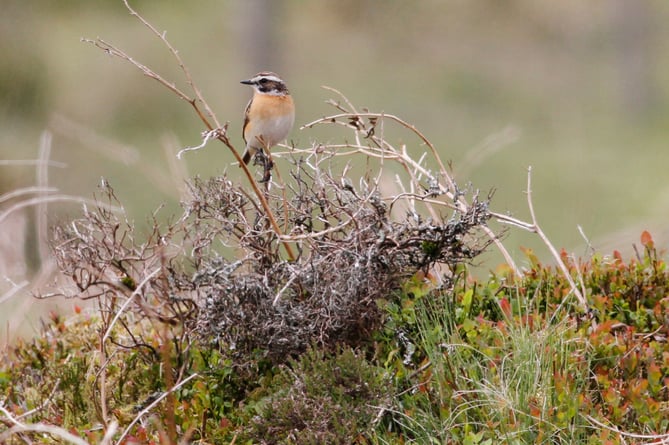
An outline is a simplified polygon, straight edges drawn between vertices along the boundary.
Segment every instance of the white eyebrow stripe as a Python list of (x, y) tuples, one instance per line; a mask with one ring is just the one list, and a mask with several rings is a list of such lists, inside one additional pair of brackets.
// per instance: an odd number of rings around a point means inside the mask
[(261, 76), (257, 76), (252, 79), (253, 82), (258, 82), (262, 79), (265, 78), (265, 79), (279, 83), (283, 83), (283, 80), (275, 76), (271, 75), (259, 75)]

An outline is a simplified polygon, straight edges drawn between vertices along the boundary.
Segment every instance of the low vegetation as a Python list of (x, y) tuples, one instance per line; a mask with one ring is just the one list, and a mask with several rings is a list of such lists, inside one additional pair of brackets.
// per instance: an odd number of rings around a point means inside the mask
[[(0, 443), (63, 443), (381, 444), (410, 443), (483, 444), (590, 444), (667, 443), (669, 423), (668, 270), (649, 233), (643, 232), (636, 257), (626, 261), (618, 252), (578, 260), (554, 249), (535, 221), (529, 224), (491, 210), (491, 196), (455, 183), (431, 142), (413, 126), (392, 115), (359, 111), (334, 89), (336, 113), (306, 125), (336, 125), (348, 132), (342, 141), (273, 153), (277, 160), (272, 180), (262, 184), (243, 166), (245, 182), (229, 176), (190, 180), (180, 215), (167, 222), (153, 213), (142, 230), (125, 218), (122, 202), (106, 182), (80, 217), (54, 227), (50, 243), (60, 271), (54, 290), (39, 297), (64, 296), (75, 302), (74, 314), (53, 314), (38, 337), (9, 345), (0, 362)], [(193, 98), (101, 39), (90, 42), (135, 65), (192, 105), (207, 128), (203, 145), (214, 139), (237, 152), (183, 67)], [(542, 264), (530, 250), (525, 252), (525, 269), (516, 265), (502, 243), (504, 231), (497, 221), (538, 234), (552, 254), (552, 264)], [(507, 262), (482, 280), (469, 275), (469, 266), (486, 249), (498, 248)], [(389, 126), (404, 133), (405, 145), (396, 146), (383, 137)], [(528, 205), (534, 218), (528, 175)], [(179, 62), (178, 53), (157, 33)]]
[[(101, 443), (111, 428), (117, 432), (108, 440), (133, 439), (142, 443), (175, 443), (189, 439), (198, 443), (590, 443), (594, 444), (661, 443), (667, 426), (669, 357), (667, 315), (669, 275), (649, 236), (645, 233), (639, 257), (625, 262), (618, 254), (578, 261), (563, 258), (588, 297), (589, 311), (569, 302), (570, 284), (552, 267), (540, 264), (528, 251), (529, 266), (520, 279), (502, 271), (481, 282), (468, 276), (466, 266), (455, 266), (452, 285), (439, 289), (429, 277), (419, 272), (375, 302), (381, 315), (379, 323), (353, 339), (346, 335), (325, 345), (313, 332), (303, 333), (313, 344), (279, 358), (260, 345), (240, 351), (223, 342), (204, 341), (189, 326), (207, 306), (189, 312), (178, 298), (169, 303), (147, 293), (124, 312), (126, 298), (106, 292), (105, 299), (117, 299), (117, 305), (63, 316), (54, 314), (39, 338), (14, 344), (5, 355), (0, 374), (5, 444), (38, 438), (30, 426), (52, 424), (91, 443)], [(169, 307), (180, 316), (156, 315), (160, 307)], [(52, 441), (64, 440), (53, 433)]]

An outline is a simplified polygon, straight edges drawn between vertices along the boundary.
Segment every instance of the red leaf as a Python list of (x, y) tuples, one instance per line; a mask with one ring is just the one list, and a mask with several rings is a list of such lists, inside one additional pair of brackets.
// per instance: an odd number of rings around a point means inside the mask
[(653, 240), (651, 234), (647, 231), (643, 231), (641, 235), (641, 242), (645, 247), (649, 248), (653, 248)]
[(506, 298), (502, 298), (499, 302), (500, 307), (505, 315), (508, 317), (512, 316), (511, 315), (511, 307), (510, 303)]
[(618, 250), (614, 250), (613, 253), (613, 257), (617, 260), (621, 262), (624, 260), (622, 260), (622, 256), (621, 254)]

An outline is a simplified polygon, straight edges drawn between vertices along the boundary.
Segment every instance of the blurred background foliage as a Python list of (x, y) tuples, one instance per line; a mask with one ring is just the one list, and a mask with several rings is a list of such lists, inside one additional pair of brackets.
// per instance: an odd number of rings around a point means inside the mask
[[(582, 256), (590, 253), (576, 226), (581, 226), (595, 248), (607, 253), (614, 248), (628, 250), (643, 229), (651, 230), (659, 246), (668, 239), (669, 187), (666, 175), (669, 158), (669, 3), (663, 0), (630, 0), (537, 2), (530, 0), (384, 0), (247, 0), (182, 2), (134, 0), (130, 3), (172, 41), (221, 121), (229, 121), (233, 140), (241, 149), (242, 112), (252, 91), (238, 82), (261, 70), (274, 70), (286, 80), (298, 104), (297, 124), (289, 139), (298, 147), (310, 146), (313, 141), (340, 141), (342, 136), (327, 129), (299, 130), (299, 126), (334, 111), (323, 102), (333, 95), (320, 86), (337, 87), (359, 107), (394, 114), (417, 126), (438, 148), (444, 160), (451, 160), (459, 184), (471, 183), (485, 193), (494, 188), (493, 208), (527, 220), (526, 168), (532, 165), (534, 201), (540, 223), (555, 245)], [(169, 172), (175, 162), (190, 175), (239, 174), (226, 148), (215, 143), (176, 162), (174, 155), (180, 148), (199, 144), (202, 125), (187, 105), (129, 65), (79, 41), (83, 37), (104, 39), (182, 86), (182, 74), (165, 48), (124, 8), (121, 0), (3, 0), (0, 18), (0, 160), (36, 159), (41, 132), (48, 130), (54, 134), (50, 159), (67, 163), (67, 168), (50, 168), (49, 183), (65, 193), (91, 198), (102, 176), (110, 182), (139, 226), (163, 203), (162, 218), (177, 213), (182, 180)], [(32, 213), (3, 220), (0, 230), (0, 273), (16, 284), (39, 267), (31, 262)], [(0, 194), (35, 183), (34, 167), (0, 166)], [(518, 246), (536, 247), (540, 257), (548, 258), (533, 237), (514, 229), (509, 233), (506, 245), (522, 259)], [(78, 204), (50, 205), (49, 210), (62, 219), (79, 212)], [(409, 151), (418, 157), (426, 148), (407, 138)], [(388, 130), (388, 139), (400, 143), (407, 134)], [(482, 269), (493, 269), (498, 261), (493, 258)], [(12, 270), (11, 264), (29, 264)]]

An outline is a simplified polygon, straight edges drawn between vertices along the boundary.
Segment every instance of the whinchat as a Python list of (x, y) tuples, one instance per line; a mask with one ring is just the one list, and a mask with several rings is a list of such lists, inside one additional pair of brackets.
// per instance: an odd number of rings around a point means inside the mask
[(241, 81), (242, 84), (251, 85), (254, 89), (254, 93), (246, 108), (243, 129), (243, 138), (246, 145), (242, 160), (247, 165), (253, 155), (260, 151), (268, 152), (274, 146), (285, 139), (293, 127), (295, 115), (295, 108), (293, 100), (283, 80), (274, 73), (270, 72), (260, 72), (250, 79)]

